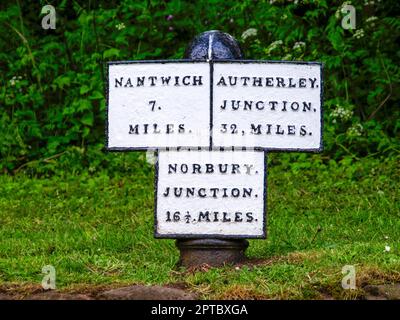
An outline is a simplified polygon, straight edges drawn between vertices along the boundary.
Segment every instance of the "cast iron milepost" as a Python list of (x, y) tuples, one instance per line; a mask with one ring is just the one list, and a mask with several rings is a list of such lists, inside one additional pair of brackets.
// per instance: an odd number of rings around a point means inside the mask
[[(210, 266), (221, 266), (227, 264), (233, 264), (245, 260), (245, 251), (249, 244), (247, 240), (243, 239), (216, 239), (180, 239), (176, 240), (176, 245), (180, 252), (180, 258), (178, 264), (187, 267), (191, 267), (200, 266), (206, 264)], [(239, 60), (243, 59), (243, 54), (236, 40), (231, 35), (218, 31), (215, 30), (202, 33), (195, 38), (189, 46), (185, 53), (184, 58), (194, 60)]]
[[(245, 259), (245, 251), (248, 246), (248, 239), (266, 239), (266, 172), (265, 151), (321, 152), (323, 145), (322, 135), (323, 87), (323, 66), (320, 62), (244, 60), (239, 45), (232, 36), (218, 31), (208, 31), (197, 36), (189, 46), (183, 60), (108, 61), (106, 140), (106, 150), (111, 151), (132, 151), (158, 149), (155, 176), (154, 237), (176, 239), (176, 244), (180, 252), (179, 264), (188, 267), (204, 265), (217, 266), (236, 263)], [(232, 170), (226, 171), (230, 162)], [(193, 170), (187, 170), (193, 164)]]

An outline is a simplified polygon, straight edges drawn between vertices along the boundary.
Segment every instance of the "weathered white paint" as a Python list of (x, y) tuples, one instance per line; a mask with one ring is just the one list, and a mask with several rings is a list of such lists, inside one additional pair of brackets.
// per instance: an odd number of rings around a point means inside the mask
[[(155, 63), (109, 64), (108, 133), (108, 148), (147, 148), (189, 146), (209, 146), (210, 93), (210, 68), (208, 63), (162, 63)], [(192, 86), (172, 85), (176, 76), (183, 77), (188, 75), (193, 76), (201, 76), (203, 85)], [(157, 76), (157, 80), (154, 86), (148, 85), (152, 83), (146, 82), (144, 86), (136, 87), (136, 78), (143, 77)], [(130, 125), (137, 125), (143, 130), (144, 124), (148, 124), (149, 134), (129, 134)], [(124, 86), (128, 78), (131, 78), (133, 87), (115, 87), (115, 79), (121, 79), (122, 76)], [(160, 80), (162, 76), (166, 77), (171, 76), (170, 85), (162, 85)], [(172, 124), (174, 133), (166, 134), (166, 128), (167, 124)], [(179, 124), (184, 124), (185, 133), (177, 133)], [(161, 133), (152, 133), (154, 124), (157, 124), (157, 131), (161, 129)], [(153, 112), (149, 101), (156, 101)]]
[[(158, 168), (156, 214), (157, 221), (156, 230), (158, 237), (180, 237), (193, 235), (197, 237), (210, 235), (260, 237), (264, 235), (264, 225), (265, 217), (264, 206), (266, 199), (264, 198), (265, 178), (264, 166), (265, 160), (264, 152), (250, 151), (159, 151), (158, 158)], [(183, 195), (179, 197), (171, 196), (171, 189), (175, 187), (181, 188), (194, 187), (198, 190), (204, 187), (209, 197), (202, 198)], [(251, 189), (251, 197), (223, 197), (222, 188), (230, 189), (235, 188), (240, 190), (244, 188)], [(169, 172), (169, 164), (177, 164), (177, 169), (183, 164), (188, 165), (188, 173), (183, 173), (178, 169), (177, 173)], [(219, 212), (221, 218), (224, 212), (228, 212), (231, 222), (214, 221), (214, 212)], [(180, 211), (180, 221), (176, 222), (172, 221), (166, 222), (168, 210), (171, 214), (171, 220), (176, 211)], [(210, 222), (203, 221), (199, 222), (199, 213), (209, 211)], [(219, 164), (228, 164), (228, 172), (224, 174), (217, 170)], [(242, 212), (243, 222), (234, 222), (235, 212)], [(216, 199), (212, 197), (213, 193), (209, 192), (210, 188), (220, 188)], [(205, 173), (207, 164), (213, 164), (214, 173)], [(193, 164), (198, 164), (202, 173), (193, 173)], [(246, 223), (246, 216), (247, 212), (251, 212), (254, 220)], [(239, 165), (240, 174), (236, 169), (232, 175), (232, 164)], [(188, 211), (191, 216), (187, 224), (185, 217)], [(164, 196), (168, 187), (170, 188), (168, 197)]]
[[(206, 62), (202, 63), (183, 62), (177, 63), (153, 63), (109, 64), (108, 138), (108, 148), (146, 148), (183, 147), (208, 147), (210, 143), (210, 127), (212, 127), (212, 147), (237, 147), (291, 150), (319, 150), (321, 146), (321, 96), (322, 88), (320, 64), (309, 64), (254, 62), (244, 63), (236, 61), (223, 63), (214, 61), (213, 84), (213, 104), (210, 106), (210, 64)], [(175, 77), (189, 76), (202, 77), (202, 86), (173, 85)], [(136, 77), (158, 76), (157, 81), (153, 87), (147, 82), (144, 86), (136, 87)], [(248, 82), (245, 86), (239, 79), (236, 85), (218, 85), (222, 76), (228, 82), (229, 77), (243, 78), (248, 77)], [(171, 78), (171, 85), (162, 85), (160, 80), (162, 76)], [(240, 101), (242, 106), (237, 110), (230, 108), (232, 101)], [(253, 78), (261, 78), (263, 82), (262, 86), (253, 86)], [(252, 110), (244, 110), (244, 101), (252, 101)], [(277, 77), (285, 80), (285, 87), (278, 87)], [(116, 79), (123, 79), (123, 87), (115, 87)], [(129, 133), (131, 127), (138, 125), (139, 133)], [(127, 78), (132, 78), (133, 87), (125, 86)], [(272, 78), (273, 86), (266, 86), (266, 78)], [(264, 106), (264, 110), (257, 110), (256, 105), (259, 101)], [(291, 106), (293, 102), (298, 104), (298, 111), (291, 110)], [(300, 78), (304, 79), (305, 88), (298, 87)], [(287, 87), (290, 78), (297, 87)], [(179, 125), (184, 125), (184, 131), (178, 133)], [(212, 124), (210, 122), (210, 107), (213, 110)], [(310, 106), (310, 110), (304, 109), (304, 103)], [(278, 101), (273, 108), (270, 101)], [(253, 134), (260, 128), (262, 134)], [(223, 110), (221, 106), (226, 104), (227, 108)], [(148, 133), (144, 133), (146, 124)], [(149, 101), (156, 101), (154, 106)], [(166, 133), (172, 129), (173, 133)]]
[[(321, 92), (322, 88), (321, 77), (321, 64), (266, 63), (257, 62), (245, 63), (236, 62), (228, 63), (222, 63), (214, 62), (213, 111), (213, 146), (257, 147), (273, 149), (312, 149), (316, 150), (320, 148), (321, 142)], [(311, 111), (281, 111), (279, 107), (273, 110), (266, 104), (264, 110), (255, 110), (254, 104), (251, 111), (242, 109), (236, 110), (222, 110), (223, 100), (258, 101), (287, 101), (288, 108), (291, 102), (299, 102), (301, 110), (305, 101), (311, 103)], [(247, 77), (251, 79), (247, 85), (239, 84), (232, 86), (217, 85), (222, 75), (227, 80), (229, 76), (238, 77)], [(287, 130), (288, 125), (295, 126), (295, 135), (266, 134), (267, 124), (271, 124), (274, 132), (279, 124), (281, 129)], [(264, 82), (267, 77), (272, 77), (275, 85), (271, 87), (250, 85), (253, 81), (253, 77), (262, 77)], [(238, 131), (235, 135), (228, 129), (228, 133), (222, 133), (222, 124), (227, 124), (229, 128), (233, 123)], [(263, 133), (259, 135), (251, 134), (251, 124), (261, 125)], [(276, 77), (283, 77), (286, 82), (286, 87), (277, 87)], [(298, 88), (298, 78), (306, 78), (307, 88)], [(288, 88), (288, 78), (293, 78), (293, 83), (297, 83), (297, 88)], [(307, 135), (300, 136), (300, 126), (306, 129)], [(315, 87), (311, 88), (310, 78), (315, 80)]]

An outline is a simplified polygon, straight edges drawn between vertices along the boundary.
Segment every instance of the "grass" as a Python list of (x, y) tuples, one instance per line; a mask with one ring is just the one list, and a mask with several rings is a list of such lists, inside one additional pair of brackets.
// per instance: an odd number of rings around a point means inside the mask
[[(400, 282), (400, 214), (399, 195), (400, 170), (398, 159), (387, 160), (365, 159), (357, 161), (344, 160), (340, 163), (331, 162), (323, 163), (320, 156), (313, 155), (290, 166), (279, 164), (281, 155), (274, 154), (269, 158), (268, 195), (268, 240), (251, 240), (247, 255), (258, 262), (234, 267), (214, 268), (203, 270), (188, 270), (174, 267), (179, 255), (173, 240), (154, 240), (153, 235), (153, 171), (143, 162), (137, 162), (131, 175), (116, 174), (109, 176), (102, 171), (92, 175), (84, 173), (44, 178), (30, 178), (22, 174), (15, 176), (0, 176), (0, 288), (16, 288), (22, 290), (41, 283), (43, 265), (54, 265), (57, 273), (57, 288), (64, 291), (101, 286), (120, 286), (126, 284), (154, 284), (183, 286), (203, 298), (230, 299), (276, 298), (281, 299), (313, 299), (328, 296), (336, 298), (360, 298), (360, 290), (350, 291), (341, 289), (342, 266), (355, 265), (357, 285)], [(385, 246), (390, 246), (390, 251), (385, 253)]]

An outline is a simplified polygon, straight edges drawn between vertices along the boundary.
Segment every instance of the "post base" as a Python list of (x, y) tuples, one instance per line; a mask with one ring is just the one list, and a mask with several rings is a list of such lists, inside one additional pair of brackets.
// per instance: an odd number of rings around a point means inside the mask
[(247, 240), (243, 239), (197, 239), (191, 239), (185, 240), (181, 239), (176, 241), (176, 245), (180, 251), (180, 259), (178, 263), (179, 266), (192, 267), (200, 266), (206, 264), (215, 267), (219, 267), (228, 264), (233, 264), (244, 261), (246, 259), (245, 252), (249, 244)]

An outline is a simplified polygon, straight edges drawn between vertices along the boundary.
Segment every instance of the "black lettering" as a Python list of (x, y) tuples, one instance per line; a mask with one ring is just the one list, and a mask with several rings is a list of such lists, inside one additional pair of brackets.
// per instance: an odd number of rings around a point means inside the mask
[(145, 77), (143, 76), (144, 77), (139, 78), (141, 77), (137, 77), (137, 87), (142, 86), (144, 85)]
[(227, 212), (223, 212), (223, 218), (222, 222), (231, 222), (231, 219), (229, 218), (227, 218), (227, 214), (229, 214)]
[[(232, 110), (238, 110), (240, 106), (240, 100), (232, 100)], [(236, 103), (236, 108), (235, 105), (235, 101)]]
[(232, 164), (232, 172), (230, 173), (235, 174), (240, 174), (240, 165), (238, 164)]
[(257, 127), (253, 124), (251, 124), (251, 132), (249, 133), (254, 134), (258, 135), (261, 134), (261, 125), (258, 125)]
[(285, 87), (284, 78), (280, 77), (276, 77), (277, 83), (277, 87)]
[(197, 174), (195, 173), (201, 174), (201, 165), (199, 164), (194, 163), (193, 166), (193, 170), (192, 174)]
[(244, 102), (244, 106), (243, 110), (250, 110), (251, 112), (252, 108), (252, 105), (253, 101), (249, 101), (245, 100)]
[(253, 77), (253, 86), (257, 86), (261, 87), (262, 85), (262, 78), (260, 77)]
[(139, 134), (139, 125), (134, 125), (136, 126), (129, 125), (129, 134)]
[(155, 86), (155, 80), (157, 80), (157, 76), (150, 76), (148, 77), (151, 83), (150, 85), (153, 86)]
[(220, 108), (223, 110), (227, 109), (226, 108), (226, 104), (227, 100), (223, 100), (223, 106), (222, 104)]
[(194, 86), (201, 85), (199, 86), (203, 85), (202, 80), (202, 76), (193, 76), (193, 86)]
[[(229, 84), (232, 86), (236, 85), (237, 81), (237, 77), (230, 76), (228, 77), (229, 79)], [(234, 82), (231, 80), (234, 79)]]
[(286, 108), (287, 101), (282, 101), (283, 103), (283, 107), (281, 111), (287, 111)]
[(167, 124), (166, 127), (166, 134), (169, 134), (174, 132), (173, 129), (174, 125), (172, 124)]
[(284, 131), (282, 130), (280, 125), (277, 125), (276, 130), (276, 134), (283, 135), (284, 133)]
[(169, 77), (161, 77), (162, 83), (162, 85), (168, 85), (171, 78), (171, 76), (167, 76)]
[(243, 198), (250, 197), (251, 197), (252, 192), (252, 188), (243, 188)]
[(232, 197), (236, 198), (240, 196), (240, 190), (237, 188), (232, 188), (231, 193)]
[(120, 88), (122, 86), (123, 78), (122, 76), (119, 81), (116, 77), (115, 80), (115, 87), (117, 88), (119, 84)]
[[(190, 76), (184, 76), (182, 80), (183, 85), (188, 86), (186, 85), (190, 85)], [(189, 82), (186, 81), (187, 79), (188, 81)]]
[(237, 222), (241, 222), (244, 220), (241, 218), (242, 214), (241, 212), (235, 212), (235, 220), (233, 221)]
[(206, 164), (206, 172), (204, 173), (214, 173), (214, 168), (213, 164)]
[(311, 102), (307, 103), (308, 102), (303, 102), (303, 112), (306, 112), (306, 110), (311, 111)]
[(314, 78), (309, 78), (309, 79), (311, 83), (311, 88), (314, 88), (315, 86), (316, 80), (318, 79)]
[(273, 78), (271, 77), (267, 77), (266, 80), (266, 86), (268, 87), (272, 87), (273, 85)]
[(132, 87), (133, 87), (132, 82), (131, 84), (131, 80), (129, 77), (124, 87), (129, 87), (127, 86)]
[(247, 212), (246, 215), (247, 219), (246, 221), (250, 223), (254, 220), (253, 215), (253, 213), (251, 212)]
[(177, 173), (177, 164), (169, 164), (168, 167), (168, 174)]
[(205, 221), (210, 222), (209, 213), (209, 211), (205, 211), (204, 213), (202, 212), (199, 213), (198, 222), (201, 222), (203, 220), (207, 220)]
[(194, 187), (192, 188), (186, 188), (186, 197), (193, 196), (194, 196), (195, 192), (195, 188)]
[(203, 198), (206, 197), (205, 188), (200, 188), (199, 187), (198, 192), (199, 197)]
[(154, 128), (153, 133), (156, 134), (157, 134), (161, 132), (160, 130), (156, 130), (158, 129), (158, 125), (157, 124), (153, 124), (153, 130)]
[[(228, 173), (227, 172), (228, 165), (226, 164), (219, 164), (219, 169), (220, 173), (224, 174)], [(223, 167), (224, 165), (224, 169)]]
[[(256, 109), (259, 110), (263, 110), (265, 106), (264, 107), (264, 102), (262, 101), (258, 101), (256, 104)], [(260, 103), (262, 106), (261, 108), (259, 105)]]
[(271, 110), (274, 111), (275, 111), (276, 105), (279, 103), (276, 101), (269, 101), (269, 103), (271, 106)]
[(247, 86), (247, 81), (251, 80), (250, 79), (250, 77), (243, 77), (239, 78), (243, 81), (243, 86)]
[(222, 86), (220, 85), (226, 86), (226, 84), (225, 80), (223, 76), (222, 75), (218, 83), (217, 82), (217, 86)]
[(295, 102), (292, 102), (291, 107), (292, 110), (294, 111), (298, 111), (299, 107), (299, 103)]
[(163, 194), (164, 197), (167, 197), (169, 194), (169, 189), (170, 189), (168, 186)]
[(213, 198), (217, 198), (217, 194), (219, 190), (219, 188), (210, 188), (211, 193), (212, 191), (212, 196)]
[(175, 197), (181, 197), (183, 189), (183, 188), (180, 187), (180, 188), (175, 187), (174, 189), (174, 193)]

